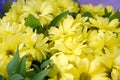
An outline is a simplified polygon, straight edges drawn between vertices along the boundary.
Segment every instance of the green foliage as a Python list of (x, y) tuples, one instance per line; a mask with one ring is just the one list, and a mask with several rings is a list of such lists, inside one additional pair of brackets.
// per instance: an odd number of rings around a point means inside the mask
[(26, 77), (32, 78), (33, 77), (38, 74), (33, 70), (31, 71), (27, 71), (26, 73)]
[(22, 57), (21, 61), (19, 55), (19, 51), (18, 46), (16, 52), (16, 53), (10, 62), (8, 63), (7, 67), (7, 71), (9, 75), (10, 79), (11, 80), (21, 80), (22, 79), (23, 80), (26, 72), (26, 68), (25, 64), (26, 60), (26, 56)]
[(104, 15), (101, 17), (105, 17), (103, 18), (108, 17), (112, 14), (112, 12), (108, 12), (107, 8), (105, 8), (104, 11)]
[(19, 66), (18, 71), (17, 72), (23, 76), (25, 76), (26, 72), (26, 65), (25, 64), (26, 60), (26, 56), (24, 55), (21, 60)]
[(44, 61), (41, 63), (41, 64), (37, 62), (36, 61), (32, 63), (32, 67), (34, 70), (26, 72), (26, 77), (32, 78), (30, 79), (33, 80), (44, 80), (51, 69), (52, 69), (53, 65), (51, 64), (51, 60), (49, 59)]
[[(11, 7), (12, 3), (12, 1), (11, 0), (7, 0), (6, 6), (5, 4), (2, 8), (2, 9), (4, 12), (4, 13), (8, 12)], [(4, 15), (5, 14), (0, 14), (0, 18), (2, 18)]]
[(75, 19), (78, 13), (72, 12), (70, 12), (69, 15), (70, 15)]
[(114, 19), (118, 19), (120, 22), (120, 11), (115, 12), (112, 16), (109, 17), (110, 22), (111, 21)]
[(23, 80), (24, 78), (22, 75), (18, 74), (13, 74), (10, 78), (9, 80)]
[(6, 80), (6, 78), (4, 76), (0, 75), (0, 80)]
[[(24, 80), (25, 77), (27, 77), (31, 79), (32, 80), (43, 80), (47, 75), (51, 69), (52, 67), (51, 60), (49, 59), (42, 62), (44, 63), (40, 63), (38, 62), (32, 63), (33, 69), (35, 70), (30, 71), (26, 71), (26, 65), (25, 64), (26, 60), (26, 56), (23, 56), (21, 60), (20, 61), (19, 52), (18, 46), (16, 52), (16, 53), (12, 59), (7, 66), (7, 71), (9, 75), (9, 80)], [(0, 80), (7, 80), (2, 76), (0, 76)]]
[(51, 68), (47, 69), (41, 71), (30, 80), (43, 80), (48, 73), (51, 69)]
[(92, 14), (90, 12), (86, 12), (81, 16), (85, 17), (89, 17), (93, 18)]
[(39, 20), (40, 19), (38, 19), (31, 14), (29, 14), (27, 19), (25, 21), (25, 26), (27, 26), (33, 28), (33, 30), (37, 30), (37, 34), (38, 32), (39, 34), (44, 32), (44, 29), (41, 24)]
[(8, 0), (5, 6), (3, 6), (3, 10), (4, 12), (8, 12), (11, 7), (12, 3), (12, 1), (10, 0)]
[(93, 18), (92, 14), (90, 12), (86, 12), (81, 16), (84, 17), (88, 17), (87, 22), (89, 21), (89, 18)]
[(0, 18), (4, 17), (2, 16), (4, 15), (0, 14)]
[(42, 68), (43, 70), (46, 66), (47, 68), (48, 63), (49, 65), (51, 61), (50, 59), (46, 60), (40, 65), (41, 70)]
[[(16, 52), (16, 53), (12, 59), (7, 66), (7, 71), (9, 75), (9, 80), (24, 80), (25, 77), (27, 77), (31, 79), (32, 80), (43, 80), (47, 75), (52, 68), (54, 66), (51, 64), (51, 60), (50, 59), (46, 60), (41, 63), (40, 62), (36, 62), (32, 63), (33, 69), (32, 71), (26, 71), (26, 65), (25, 64), (26, 60), (26, 56), (23, 56), (21, 60), (19, 56), (19, 51), (18, 46)], [(0, 76), (0, 80), (5, 80), (7, 79), (2, 76)]]
[(20, 63), (19, 53), (18, 46), (16, 52), (16, 53), (12, 59), (7, 66), (7, 71), (10, 76), (14, 74), (14, 72), (15, 74), (18, 68), (19, 63)]
[(49, 30), (51, 28), (49, 27), (56, 26), (61, 19), (69, 14), (69, 13), (68, 9), (67, 11), (65, 11), (54, 18), (51, 22), (48, 27)]

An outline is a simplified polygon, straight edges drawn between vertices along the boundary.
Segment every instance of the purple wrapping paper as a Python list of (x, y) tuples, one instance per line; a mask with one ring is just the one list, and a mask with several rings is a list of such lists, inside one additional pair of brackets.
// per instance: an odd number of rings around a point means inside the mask
[(108, 6), (106, 5), (112, 6), (113, 6), (113, 7), (116, 11), (119, 10), (120, 10), (120, 0), (78, 0), (80, 4), (93, 4), (94, 5), (103, 4), (103, 6)]

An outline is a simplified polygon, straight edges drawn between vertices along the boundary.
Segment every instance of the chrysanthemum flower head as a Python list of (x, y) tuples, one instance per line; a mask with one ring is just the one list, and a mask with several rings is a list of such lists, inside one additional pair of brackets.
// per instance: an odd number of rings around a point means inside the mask
[(109, 22), (109, 19), (108, 18), (98, 17), (96, 19), (90, 18), (90, 23), (91, 21), (92, 26), (94, 26), (100, 29), (112, 30), (116, 29), (116, 28), (119, 24), (119, 23), (118, 19), (115, 19)]
[(47, 50), (48, 44), (46, 43), (48, 39), (46, 36), (45, 39), (43, 34), (38, 34), (33, 32), (33, 30), (28, 27), (26, 30), (26, 33), (24, 34), (23, 35), (24, 38), (22, 40), (22, 44), (23, 52), (21, 53), (26, 54), (29, 56), (30, 55), (32, 56), (27, 58), (34, 58), (31, 60), (37, 60), (41, 62), (43, 60), (41, 59), (46, 59), (46, 56), (47, 52), (46, 54)]
[(13, 3), (9, 11), (10, 12), (5, 13), (6, 16), (3, 17), (3, 20), (7, 21), (11, 23), (16, 22), (22, 22), (19, 20), (19, 16), (20, 16), (22, 11), (21, 10), (24, 4), (25, 4), (24, 0), (17, 0), (17, 2), (13, 2)]
[(62, 21), (59, 23), (58, 27), (51, 27), (49, 31), (50, 39), (52, 40), (56, 40), (62, 38), (69, 37), (72, 36), (70, 37), (74, 36), (73, 37), (80, 34), (80, 31), (78, 31), (82, 29), (82, 26), (86, 26), (90, 24), (86, 22), (88, 18), (86, 17), (81, 17), (80, 13), (79, 15), (77, 15), (75, 19), (71, 16), (67, 16), (67, 18), (66, 18)]
[(104, 72), (106, 72), (108, 77), (113, 80), (115, 80), (119, 78), (120, 76), (120, 61), (119, 63), (120, 55), (118, 54), (112, 54), (106, 53), (105, 55), (101, 57), (101, 60), (100, 60), (103, 65), (104, 68), (105, 66), (106, 71)]
[[(89, 24), (90, 23), (85, 22), (87, 19), (87, 17), (85, 17), (81, 18), (81, 15), (77, 15), (75, 19), (71, 16), (67, 16), (67, 18), (60, 22), (58, 26), (59, 27), (51, 27), (49, 31), (49, 34), (50, 40), (54, 40), (51, 42), (54, 42), (53, 46), (54, 47), (50, 49), (54, 49), (60, 51), (61, 51), (67, 54), (71, 54), (80, 55), (82, 51), (83, 47), (84, 48), (88, 46), (83, 44), (86, 42), (87, 33), (87, 29)], [(84, 22), (86, 23), (84, 24), (83, 24)]]
[(71, 0), (57, 0), (58, 6), (61, 10), (61, 11), (70, 10), (72, 12), (77, 12), (79, 10), (78, 5), (78, 3), (74, 2)]
[[(109, 78), (108, 78), (106, 73), (104, 72), (105, 70), (105, 68), (101, 66), (101, 64), (99, 58), (99, 57), (94, 59), (91, 61), (90, 62), (87, 58), (83, 58), (83, 59), (78, 56), (72, 55), (66, 55), (62, 53), (57, 53), (51, 58), (55, 64), (55, 66), (56, 64), (59, 70), (59, 75), (57, 75), (57, 78), (60, 79), (65, 79), (80, 80), (97, 80), (101, 79), (105, 80), (109, 80)], [(64, 64), (63, 62), (64, 60)], [(72, 77), (69, 77), (70, 76)]]
[(100, 16), (104, 14), (104, 10), (102, 4), (96, 5), (98, 6), (94, 6), (91, 4), (87, 4), (89, 5), (81, 5), (81, 9), (82, 13), (90, 12), (95, 18), (96, 15), (100, 15)]
[(7, 64), (8, 64), (10, 60), (11, 59), (7, 56), (0, 55), (0, 64), (1, 62), (0, 67), (0, 75), (2, 75), (8, 78), (8, 74), (6, 70)]

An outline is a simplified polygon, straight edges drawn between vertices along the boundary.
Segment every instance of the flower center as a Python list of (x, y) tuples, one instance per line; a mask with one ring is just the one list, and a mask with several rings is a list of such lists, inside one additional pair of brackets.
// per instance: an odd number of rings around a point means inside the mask
[(40, 15), (42, 13), (40, 11), (36, 11), (37, 15)]
[(106, 72), (108, 74), (107, 77), (110, 77), (108, 78), (112, 79), (111, 72), (112, 72), (112, 68), (108, 68)]
[(83, 72), (80, 76), (80, 79), (78, 80), (90, 80), (91, 78), (89, 74)]
[(12, 50), (7, 50), (6, 53), (6, 55), (10, 56), (8, 55), (13, 55), (14, 53), (14, 51)]

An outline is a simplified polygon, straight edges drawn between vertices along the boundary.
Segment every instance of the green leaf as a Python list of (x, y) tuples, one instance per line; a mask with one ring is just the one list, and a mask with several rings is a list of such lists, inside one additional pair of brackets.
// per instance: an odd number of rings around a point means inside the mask
[(23, 76), (25, 76), (26, 72), (26, 63), (25, 65), (26, 60), (26, 56), (24, 55), (21, 60), (20, 63), (18, 70), (18, 73), (22, 75)]
[(104, 15), (101, 17), (109, 17), (112, 13), (113, 12), (108, 12), (107, 8), (105, 8), (104, 11)]
[(33, 61), (32, 62), (31, 68), (34, 69), (34, 70), (37, 74), (38, 72), (39, 74), (40, 68), (41, 63), (39, 61), (35, 60)]
[(40, 68), (43, 69), (46, 67), (47, 67), (48, 63), (49, 65), (51, 61), (49, 58), (48, 60), (46, 60), (41, 64)]
[(4, 17), (2, 16), (4, 15), (0, 14), (0, 18)]
[(48, 27), (49, 30), (51, 26), (56, 26), (57, 24), (61, 19), (69, 14), (69, 11), (68, 10), (64, 12), (55, 17), (51, 22)]
[(29, 14), (28, 17), (25, 22), (25, 25), (30, 27), (33, 28), (38, 28), (36, 27), (41, 26), (39, 20), (31, 14)]
[(15, 74), (11, 76), (9, 80), (23, 80), (25, 78), (19, 74)]
[(31, 14), (29, 14), (27, 19), (25, 21), (25, 26), (29, 26), (29, 27), (33, 28), (34, 31), (36, 28), (37, 32), (38, 33), (43, 33), (44, 31), (44, 30), (39, 20), (40, 19), (38, 19)]
[(36, 64), (32, 64), (32, 66), (33, 66), (35, 71), (38, 72), (40, 71), (40, 69), (38, 65)]
[(85, 12), (82, 16), (84, 17), (88, 17), (93, 18), (92, 14), (90, 12)]
[(19, 64), (20, 62), (19, 63), (20, 60), (19, 55), (19, 51), (18, 46), (16, 52), (16, 53), (10, 62), (8, 63), (7, 67), (7, 71), (10, 76), (16, 72)]
[(78, 13), (74, 12), (70, 12), (69, 15), (70, 15), (75, 19)]
[(34, 71), (27, 71), (26, 73), (26, 77), (32, 78), (33, 77), (38, 74)]
[(6, 78), (4, 76), (0, 75), (0, 80), (6, 80)]
[(74, 2), (78, 2), (78, 0), (73, 0)]
[(118, 19), (120, 22), (120, 11), (118, 11), (112, 15), (109, 19), (111, 21), (114, 19)]
[(52, 68), (49, 68), (46, 70), (47, 69), (43, 70), (33, 77), (31, 80), (43, 80), (51, 69)]
[(10, 0), (8, 0), (5, 6), (2, 7), (4, 8), (2, 8), (4, 12), (8, 12), (11, 7), (12, 3), (12, 1)]

